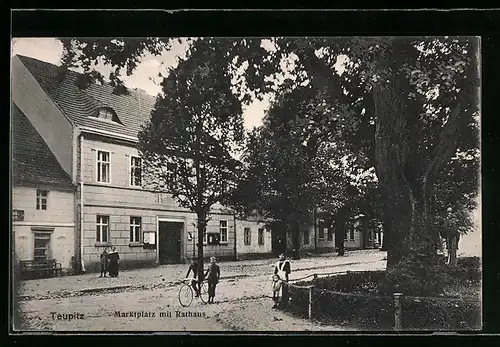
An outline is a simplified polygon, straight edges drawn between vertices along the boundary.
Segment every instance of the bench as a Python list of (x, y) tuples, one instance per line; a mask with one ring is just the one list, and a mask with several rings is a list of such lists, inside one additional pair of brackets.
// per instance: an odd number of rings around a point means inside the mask
[(54, 275), (58, 275), (62, 276), (62, 263), (57, 263), (55, 259), (50, 259), (45, 261), (23, 260), (20, 261), (20, 269), (21, 279), (27, 279), (45, 277), (53, 277)]

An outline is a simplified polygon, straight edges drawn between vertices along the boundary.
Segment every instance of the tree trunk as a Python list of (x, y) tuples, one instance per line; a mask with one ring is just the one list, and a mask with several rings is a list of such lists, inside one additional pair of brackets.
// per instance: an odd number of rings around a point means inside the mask
[[(388, 247), (389, 237), (389, 227), (388, 229), (387, 224), (384, 220), (382, 223), (382, 224), (383, 229), (382, 235), (381, 251), (387, 251)], [(385, 219), (385, 218), (386, 217), (382, 218)]]
[(434, 233), (433, 235), (434, 228), (431, 228), (429, 221), (429, 200), (428, 195), (430, 191), (424, 181), (423, 188), (423, 194), (418, 196), (414, 196), (412, 214), (412, 225), (410, 229), (411, 251), (416, 257), (421, 265), (426, 266), (433, 266), (437, 264), (437, 245)]
[(203, 240), (206, 232), (207, 222), (207, 213), (203, 211), (198, 211), (197, 214), (198, 221), (197, 219), (198, 241), (197, 245), (198, 253), (198, 260), (199, 264), (198, 279), (202, 279), (204, 275), (204, 249)]
[(448, 255), (448, 264), (451, 266), (456, 266), (457, 264), (457, 257), (458, 241), (458, 237), (457, 233), (449, 233), (449, 236), (447, 241)]
[(300, 227), (299, 223), (295, 223), (295, 225), (292, 232), (292, 248), (293, 246), (292, 255), (292, 259), (296, 260), (300, 259)]
[(345, 216), (343, 215), (343, 211), (340, 211), (337, 218), (337, 226), (335, 230), (335, 244), (337, 251), (337, 255), (340, 256), (344, 256), (345, 252), (344, 242), (345, 238)]
[(396, 75), (390, 77), (388, 83), (381, 83), (373, 87), (373, 92), (376, 120), (375, 147), (376, 170), (383, 203), (383, 219), (385, 230), (383, 248), (387, 248), (387, 269), (390, 270), (402, 262), (404, 258), (411, 258), (420, 252), (424, 243), (420, 236), (427, 233), (425, 226), (427, 220), (424, 189), (424, 183), (416, 173), (418, 169), (411, 166), (410, 154), (408, 120), (407, 110), (402, 90), (403, 78)]
[(361, 223), (360, 228), (361, 226), (362, 236), (362, 249), (365, 249), (369, 247), (374, 249), (374, 236), (371, 229), (368, 227), (367, 220), (366, 216), (362, 217), (360, 221)]
[(201, 280), (204, 276), (204, 256), (203, 241), (206, 231), (208, 211), (203, 207), (203, 193), (205, 189), (204, 173), (201, 169), (201, 150), (200, 152), (201, 144), (202, 124), (201, 117), (196, 124), (195, 157), (196, 185), (197, 194), (196, 201), (197, 224), (198, 234), (198, 254), (199, 270), (198, 283), (201, 289)]
[[(384, 167), (384, 177), (379, 178), (380, 189), (382, 189), (385, 208), (384, 209), (384, 227), (385, 225), (383, 246), (387, 251), (387, 268), (389, 269), (393, 267), (401, 261), (404, 255), (410, 251), (409, 246), (410, 241), (409, 237), (412, 219), (412, 205), (409, 192), (404, 179), (397, 168), (392, 167), (386, 162), (390, 161), (390, 155), (384, 153), (384, 159), (379, 165)], [(390, 146), (386, 143), (385, 146)]]

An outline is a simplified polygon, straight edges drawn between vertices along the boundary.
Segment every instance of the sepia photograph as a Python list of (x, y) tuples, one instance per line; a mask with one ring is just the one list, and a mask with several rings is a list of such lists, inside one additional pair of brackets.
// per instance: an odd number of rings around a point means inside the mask
[(10, 262), (13, 310), (12, 325), (15, 332), (305, 332), (389, 332), (478, 331), (482, 329), (481, 160), (481, 37), (472, 36), (315, 36), (297, 37), (13, 37), (11, 43), (11, 203)]

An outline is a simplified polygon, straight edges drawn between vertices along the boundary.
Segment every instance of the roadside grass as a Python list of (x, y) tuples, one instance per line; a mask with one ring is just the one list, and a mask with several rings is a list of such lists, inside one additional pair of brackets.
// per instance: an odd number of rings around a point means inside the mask
[[(313, 293), (313, 318), (320, 323), (354, 326), (364, 330), (390, 331), (394, 330), (394, 300), (391, 292), (384, 292), (385, 271), (365, 271), (321, 278), (311, 281), (300, 282), (294, 284), (302, 286), (314, 285), (315, 289)], [(455, 330), (481, 330), (481, 278), (480, 259), (476, 257), (460, 258), (457, 267), (441, 267), (438, 272), (444, 291), (436, 295), (415, 297), (401, 296), (402, 330), (433, 330), (438, 331)], [(307, 320), (309, 298), (307, 290), (291, 287), (288, 311)]]

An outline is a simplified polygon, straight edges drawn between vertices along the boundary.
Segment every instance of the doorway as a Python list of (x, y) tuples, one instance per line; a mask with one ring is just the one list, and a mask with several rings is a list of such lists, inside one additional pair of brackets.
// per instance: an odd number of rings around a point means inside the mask
[(50, 240), (51, 236), (50, 233), (40, 232), (34, 232), (34, 247), (33, 260), (37, 263), (42, 263), (47, 261), (50, 257)]
[(158, 221), (158, 226), (158, 250), (159, 254), (158, 255), (160, 264), (176, 264), (181, 263), (181, 237), (184, 224), (183, 222)]

